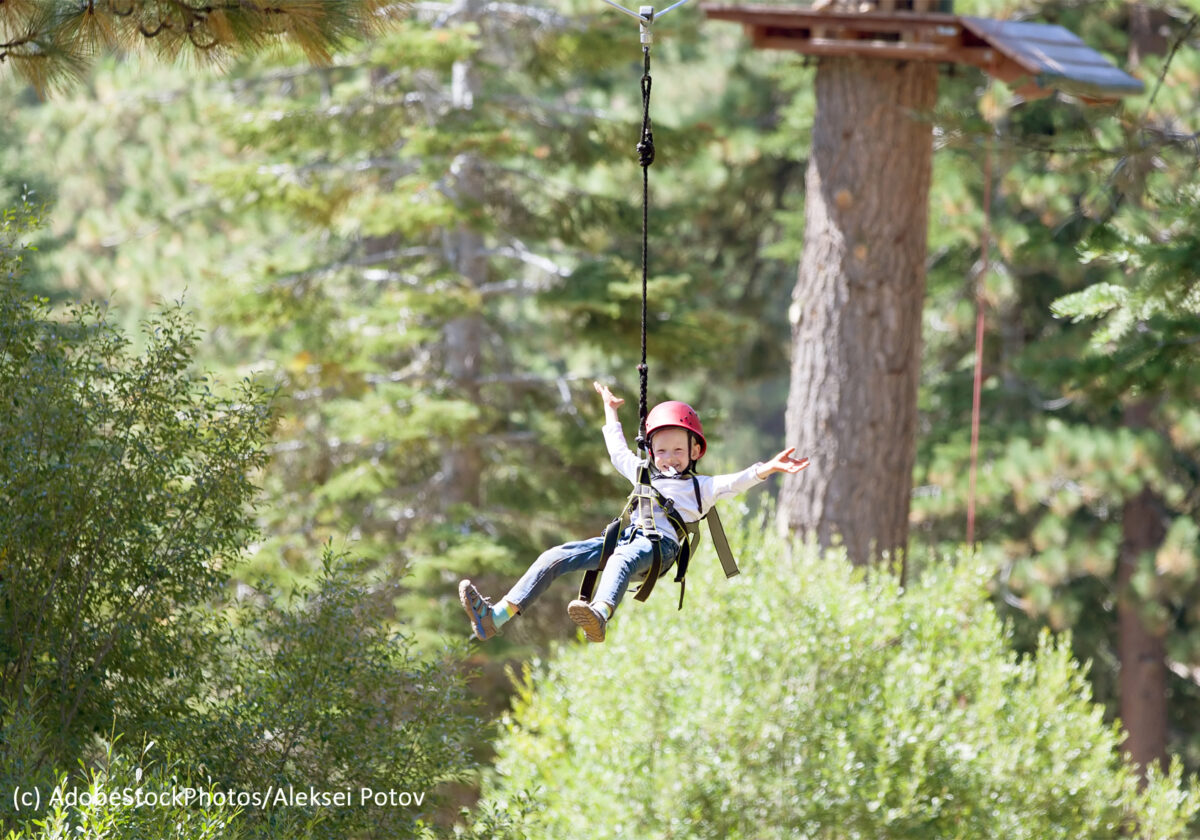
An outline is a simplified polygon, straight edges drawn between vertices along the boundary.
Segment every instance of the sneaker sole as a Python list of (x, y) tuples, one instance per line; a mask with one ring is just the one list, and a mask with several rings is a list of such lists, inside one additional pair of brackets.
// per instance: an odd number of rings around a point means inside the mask
[(584, 630), (585, 636), (589, 642), (602, 643), (605, 639), (605, 625), (587, 604), (581, 601), (576, 601), (568, 604), (568, 614), (572, 621)]
[[(469, 588), (472, 583), (468, 580), (464, 580), (460, 582), (458, 593), (461, 603), (471, 624), (473, 637), (480, 641), (486, 641), (493, 637), (486, 634), (486, 630), (482, 627), (482, 622), (478, 620), (470, 605)], [(481, 630), (485, 635), (480, 635)]]

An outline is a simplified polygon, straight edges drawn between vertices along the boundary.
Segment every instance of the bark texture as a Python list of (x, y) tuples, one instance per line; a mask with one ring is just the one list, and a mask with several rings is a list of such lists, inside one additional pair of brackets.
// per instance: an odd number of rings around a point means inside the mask
[[(1124, 748), (1130, 757), (1143, 771), (1155, 764), (1164, 771), (1167, 766), (1168, 711), (1166, 646), (1163, 630), (1153, 628), (1145, 621), (1142, 600), (1131, 590), (1131, 580), (1143, 555), (1160, 547), (1166, 535), (1161, 502), (1149, 489), (1145, 489), (1124, 504), (1122, 516), (1123, 537), (1118, 572), (1118, 635), (1120, 715), (1127, 732)], [(1141, 402), (1126, 408), (1124, 420), (1127, 427), (1141, 430), (1149, 425), (1153, 407), (1150, 402)]]
[(806, 222), (803, 253), (792, 305), (792, 371), (787, 417), (787, 437), (814, 466), (784, 482), (779, 513), (786, 528), (815, 536), (823, 546), (843, 539), (854, 562), (864, 563), (906, 546), (913, 467), (932, 150), (931, 124), (922, 117), (935, 106), (938, 72), (935, 64), (839, 58), (821, 60), (816, 79), (817, 106), (806, 183)]

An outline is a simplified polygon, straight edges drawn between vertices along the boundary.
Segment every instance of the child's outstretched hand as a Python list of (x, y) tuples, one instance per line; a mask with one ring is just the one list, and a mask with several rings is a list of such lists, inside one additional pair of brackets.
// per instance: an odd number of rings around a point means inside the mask
[(594, 381), (593, 385), (595, 390), (601, 397), (603, 401), (605, 409), (605, 422), (609, 425), (619, 422), (617, 411), (624, 403), (624, 399), (617, 397), (611, 392), (609, 388), (598, 381)]
[(595, 390), (601, 397), (606, 408), (617, 409), (624, 405), (625, 400), (614, 395), (609, 388), (598, 381), (594, 381), (593, 385)]
[(774, 473), (782, 472), (792, 474), (798, 473), (808, 467), (810, 463), (807, 457), (798, 459), (794, 458), (795, 448), (790, 447), (763, 464), (758, 471), (759, 478), (765, 478)]

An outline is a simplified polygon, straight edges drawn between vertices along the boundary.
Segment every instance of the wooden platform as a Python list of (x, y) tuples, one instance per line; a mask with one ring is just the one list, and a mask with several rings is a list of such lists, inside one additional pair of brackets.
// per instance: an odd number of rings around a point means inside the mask
[(1018, 90), (1029, 99), (1059, 90), (1093, 101), (1111, 100), (1144, 90), (1142, 83), (1118, 68), (1062, 26), (1018, 21), (1001, 21), (927, 11), (880, 10), (848, 11), (833, 7), (826, 8), (704, 4), (700, 8), (709, 19), (742, 23), (755, 47), (790, 50), (809, 55), (923, 61), (971, 65), (1008, 83), (1025, 83)]

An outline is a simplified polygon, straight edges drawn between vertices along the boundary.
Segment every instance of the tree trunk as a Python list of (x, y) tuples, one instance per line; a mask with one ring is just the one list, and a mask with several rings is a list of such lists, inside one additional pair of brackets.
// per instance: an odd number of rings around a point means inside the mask
[(932, 63), (823, 58), (816, 76), (817, 107), (806, 184), (804, 249), (792, 305), (792, 372), (787, 417), (787, 438), (812, 460), (812, 469), (785, 479), (780, 507), (781, 522), (793, 531), (815, 535), (823, 547), (842, 539), (854, 563), (864, 563), (906, 546), (915, 439), (932, 149), (931, 125), (920, 114), (932, 110), (937, 96), (937, 68)]
[[(1139, 557), (1158, 548), (1166, 536), (1161, 514), (1161, 501), (1148, 489), (1144, 489), (1125, 503), (1122, 514), (1123, 536), (1118, 569), (1118, 636), (1120, 715), (1127, 733), (1124, 749), (1143, 772), (1155, 763), (1164, 770), (1167, 765), (1167, 724), (1168, 718), (1166, 649), (1164, 633), (1148, 627), (1143, 617), (1140, 599), (1131, 591), (1131, 580), (1138, 566)], [(1142, 2), (1130, 5), (1130, 42), (1128, 60), (1131, 69), (1139, 66), (1146, 56), (1165, 54), (1168, 45), (1161, 29), (1170, 17)], [(1126, 407), (1123, 420), (1126, 427), (1137, 430), (1150, 427), (1155, 405), (1154, 400), (1142, 400)], [(1140, 202), (1140, 191), (1131, 197)]]
[(1166, 54), (1169, 44), (1166, 34), (1171, 20), (1170, 14), (1162, 9), (1153, 8), (1145, 2), (1135, 2), (1129, 5), (1129, 31), (1130, 39), (1128, 51), (1128, 62), (1130, 71), (1139, 67), (1146, 56), (1162, 56)]
[[(1142, 601), (1131, 589), (1131, 582), (1141, 556), (1158, 548), (1165, 537), (1161, 501), (1147, 488), (1124, 504), (1122, 519), (1123, 538), (1118, 569), (1118, 634), (1120, 713), (1127, 735), (1124, 747), (1132, 761), (1144, 770), (1156, 763), (1163, 770), (1167, 765), (1167, 669), (1164, 631), (1147, 626), (1141, 607)], [(1128, 428), (1143, 429), (1149, 426), (1154, 404), (1144, 400), (1129, 407), (1125, 411), (1124, 423)]]
[[(468, 309), (460, 316), (448, 322), (442, 331), (445, 370), (455, 389), (455, 397), (480, 406), (479, 382), (486, 325), (481, 311)], [(443, 499), (447, 504), (464, 504), (478, 509), (482, 500), (480, 490), (484, 468), (481, 447), (472, 441), (450, 441), (442, 459)], [(446, 237), (448, 260), (457, 274), (474, 288), (481, 288), (489, 280), (489, 269), (483, 236), (476, 225), (461, 221)], [(454, 192), (459, 208), (482, 207), (485, 194), (485, 175), (479, 157), (470, 151), (457, 156), (450, 167)], [(478, 86), (477, 69), (472, 58), (456, 61), (452, 68), (451, 102), (455, 108), (472, 110)], [(465, 17), (474, 21), (479, 13), (479, 0), (467, 3)]]

